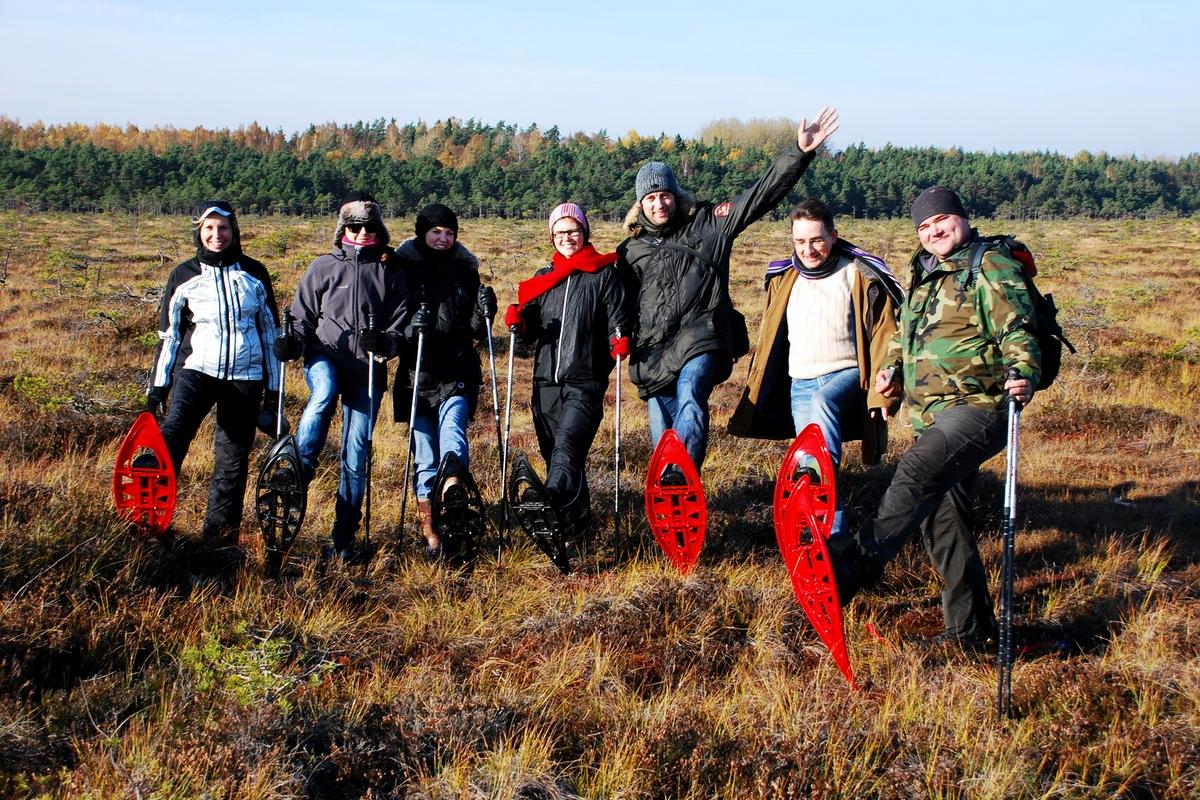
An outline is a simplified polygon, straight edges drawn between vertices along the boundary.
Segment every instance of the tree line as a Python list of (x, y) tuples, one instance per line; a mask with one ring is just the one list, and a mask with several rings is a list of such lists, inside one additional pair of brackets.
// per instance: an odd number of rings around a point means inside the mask
[[(394, 120), (321, 125), (288, 136), (253, 125), (231, 130), (20, 124), (0, 116), (0, 204), (41, 210), (185, 213), (200, 199), (220, 196), (249, 213), (325, 214), (351, 188), (371, 190), (390, 215), (409, 215), (428, 202), (440, 201), (468, 216), (540, 217), (556, 204), (570, 198), (598, 218), (620, 218), (632, 203), (636, 171), (647, 159), (670, 162), (683, 187), (703, 199), (718, 201), (734, 197), (760, 175), (787, 138), (788, 120), (772, 120), (766, 126), (721, 119), (694, 139), (629, 133), (615, 140), (606, 133), (562, 135), (559, 130), (455, 120), (398, 124)], [(867, 218), (904, 217), (918, 191), (937, 182), (958, 189), (972, 215), (1015, 218), (1085, 215), (1108, 217), (1195, 213), (1200, 207), (1200, 153), (1172, 161), (1082, 152), (1072, 157), (1050, 152), (987, 153), (932, 147), (871, 147), (858, 143), (816, 160), (788, 198), (820, 197), (839, 215)]]

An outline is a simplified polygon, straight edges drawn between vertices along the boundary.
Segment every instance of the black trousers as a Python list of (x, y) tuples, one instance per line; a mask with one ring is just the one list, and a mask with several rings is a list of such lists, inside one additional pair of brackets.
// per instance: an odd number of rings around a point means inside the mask
[(590, 496), (585, 473), (587, 455), (603, 418), (603, 389), (585, 389), (570, 385), (558, 386), (535, 385), (532, 398), (533, 419), (541, 453), (547, 466), (546, 487), (556, 505), (567, 519), (578, 519), (590, 512)]
[(973, 532), (972, 508), (980, 466), (1006, 446), (1007, 411), (993, 412), (963, 404), (938, 413), (932, 426), (926, 429), (901, 459), (873, 520), (869, 521), (859, 535), (862, 549), (885, 562), (892, 560), (919, 529), (929, 558), (944, 582), (942, 601), (945, 632), (952, 635), (990, 634), (996, 627), (985, 571)]
[(226, 535), (238, 530), (241, 522), (250, 455), (255, 435), (257, 417), (263, 394), (263, 381), (234, 381), (218, 379), (190, 369), (180, 369), (174, 375), (168, 412), (161, 426), (162, 433), (178, 475), (191, 443), (205, 417), (216, 406), (216, 430), (214, 440), (214, 466), (203, 530), (206, 535)]

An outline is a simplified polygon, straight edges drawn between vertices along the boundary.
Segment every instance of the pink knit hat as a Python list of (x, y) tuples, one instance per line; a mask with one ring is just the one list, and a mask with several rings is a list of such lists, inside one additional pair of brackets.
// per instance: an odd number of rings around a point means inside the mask
[(559, 205), (553, 209), (549, 216), (548, 228), (553, 234), (553, 227), (555, 223), (565, 217), (576, 220), (581, 225), (585, 240), (590, 240), (590, 228), (584, 211), (577, 205), (571, 202), (567, 202)]

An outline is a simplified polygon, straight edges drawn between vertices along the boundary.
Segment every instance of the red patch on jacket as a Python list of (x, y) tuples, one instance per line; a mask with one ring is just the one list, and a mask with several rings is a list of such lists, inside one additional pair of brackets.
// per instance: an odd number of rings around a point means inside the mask
[(732, 203), (728, 201), (721, 203), (715, 207), (713, 212), (715, 217), (726, 217), (730, 214)]

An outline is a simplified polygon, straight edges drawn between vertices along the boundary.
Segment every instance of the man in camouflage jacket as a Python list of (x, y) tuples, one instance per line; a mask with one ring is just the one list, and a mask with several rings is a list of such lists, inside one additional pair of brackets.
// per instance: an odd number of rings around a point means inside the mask
[[(908, 293), (900, 309), (900, 323), (883, 370), (876, 376), (876, 389), (885, 397), (903, 396), (910, 410), (916, 442), (899, 460), (896, 473), (875, 514), (853, 540), (832, 556), (842, 603), (878, 580), (885, 565), (919, 529), (930, 559), (943, 580), (943, 639), (981, 643), (994, 637), (995, 621), (984, 568), (972, 531), (971, 512), (980, 465), (1005, 448), (1009, 394), (1024, 406), (1030, 400), (1040, 374), (1040, 353), (1034, 330), (1033, 305), (1017, 263), (994, 250), (986, 251), (977, 272), (968, 264), (978, 234), (970, 227), (961, 201), (952, 190), (935, 186), (924, 191), (913, 204), (912, 216), (922, 247), (911, 259)], [(1014, 368), (1020, 378), (1006, 377)]]

